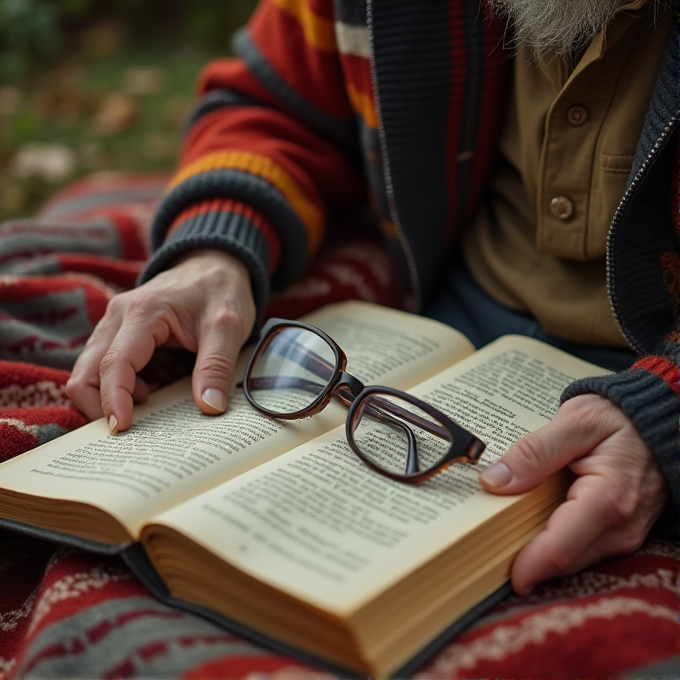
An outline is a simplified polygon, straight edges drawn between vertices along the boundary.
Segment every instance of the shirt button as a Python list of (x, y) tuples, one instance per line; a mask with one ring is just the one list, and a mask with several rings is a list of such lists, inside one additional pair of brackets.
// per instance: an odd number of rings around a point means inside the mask
[(570, 124), (574, 126), (581, 126), (588, 120), (589, 116), (588, 110), (584, 106), (578, 105), (574, 105), (568, 109), (567, 114), (567, 119)]
[(574, 211), (574, 206), (571, 200), (564, 196), (557, 196), (550, 199), (549, 208), (551, 215), (561, 220), (566, 220), (571, 217)]

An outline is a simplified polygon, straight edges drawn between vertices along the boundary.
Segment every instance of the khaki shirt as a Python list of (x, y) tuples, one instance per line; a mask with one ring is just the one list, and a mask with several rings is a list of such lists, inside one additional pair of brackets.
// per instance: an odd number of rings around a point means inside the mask
[(644, 118), (673, 22), (672, 11), (660, 13), (645, 0), (633, 0), (621, 8), (605, 32), (596, 37), (574, 69), (566, 59), (549, 53), (536, 57), (524, 47), (518, 48), (508, 112), (500, 137), (499, 156), (487, 200), (465, 235), (464, 249), (473, 276), (490, 295), (508, 307), (534, 315), (548, 333), (566, 340), (592, 345), (627, 346), (614, 319), (607, 294), (605, 252), (609, 225), (625, 188)]

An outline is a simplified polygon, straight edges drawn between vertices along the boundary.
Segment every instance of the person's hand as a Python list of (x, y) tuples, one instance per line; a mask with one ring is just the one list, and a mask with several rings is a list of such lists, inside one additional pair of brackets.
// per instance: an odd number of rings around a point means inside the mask
[(520, 595), (529, 593), (538, 582), (573, 573), (605, 557), (631, 553), (641, 545), (667, 500), (667, 488), (652, 454), (631, 422), (618, 407), (598, 395), (582, 395), (565, 402), (550, 423), (517, 441), (498, 462), (482, 472), (479, 479), (485, 490), (501, 494), (519, 493), (531, 489), (561, 468), (567, 467), (578, 476), (569, 489), (566, 501), (555, 510), (544, 529), (517, 556), (513, 564), (511, 578), (513, 589)]
[(161, 273), (143, 285), (113, 297), (78, 359), (66, 387), (66, 394), (91, 420), (105, 415), (112, 433), (128, 429), (132, 421), (133, 403), (146, 400), (149, 388), (138, 375), (160, 346), (180, 347), (197, 354), (192, 380), (192, 393), (198, 408), (208, 414), (225, 412), (238, 352), (250, 334), (255, 320), (255, 311), (248, 270), (237, 258), (218, 250), (196, 250), (185, 256), (170, 269)]

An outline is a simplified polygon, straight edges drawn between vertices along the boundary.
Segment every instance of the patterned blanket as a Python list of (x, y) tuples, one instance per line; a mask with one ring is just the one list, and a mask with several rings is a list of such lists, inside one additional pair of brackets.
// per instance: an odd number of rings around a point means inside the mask
[[(74, 360), (113, 294), (133, 286), (148, 252), (148, 226), (166, 177), (109, 175), (84, 179), (59, 194), (33, 219), (0, 224), (0, 461), (12, 458), (85, 423), (83, 415), (72, 406), (63, 391)], [(153, 598), (119, 559), (103, 557), (7, 532), (0, 532), (0, 680), (23, 677), (162, 678), (332, 678), (332, 674), (239, 638), (198, 617), (169, 608)], [(501, 677), (678, 677), (680, 543), (655, 537), (632, 556), (603, 562), (572, 576), (541, 586), (528, 598), (509, 597), (449, 644), (416, 673), (416, 678)], [(266, 314), (295, 317), (333, 300), (359, 298), (397, 307), (400, 293), (393, 287), (389, 261), (375, 242), (359, 242), (331, 250), (298, 284), (273, 296)], [(156, 386), (175, 378), (189, 365), (160, 357), (149, 373)]]

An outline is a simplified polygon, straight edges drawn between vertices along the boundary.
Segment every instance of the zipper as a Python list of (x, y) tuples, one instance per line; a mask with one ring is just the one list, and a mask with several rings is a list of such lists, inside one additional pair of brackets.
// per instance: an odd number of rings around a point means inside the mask
[(633, 194), (637, 189), (655, 159), (667, 143), (678, 122), (678, 116), (672, 116), (628, 186), (618, 205), (610, 225), (607, 242), (606, 261), (607, 291), (616, 324), (628, 343), (638, 354), (642, 354), (643, 350), (624, 326), (618, 313), (618, 300), (612, 286), (614, 271), (613, 257), (612, 253), (613, 247), (613, 242), (624, 212), (627, 208)]
[(380, 99), (378, 86), (374, 45), (373, 18), (373, 0), (367, 0), (367, 26), (369, 42), (369, 61), (374, 93), (374, 102), (378, 125), (378, 134), (381, 148), (383, 176), (385, 183), (389, 212), (398, 236), (399, 243), (406, 259), (409, 275), (413, 300), (407, 304), (413, 311), (420, 309), (422, 301), (422, 289), (414, 256), (400, 220), (396, 204), (389, 157), (387, 150), (387, 143), (382, 120)]

